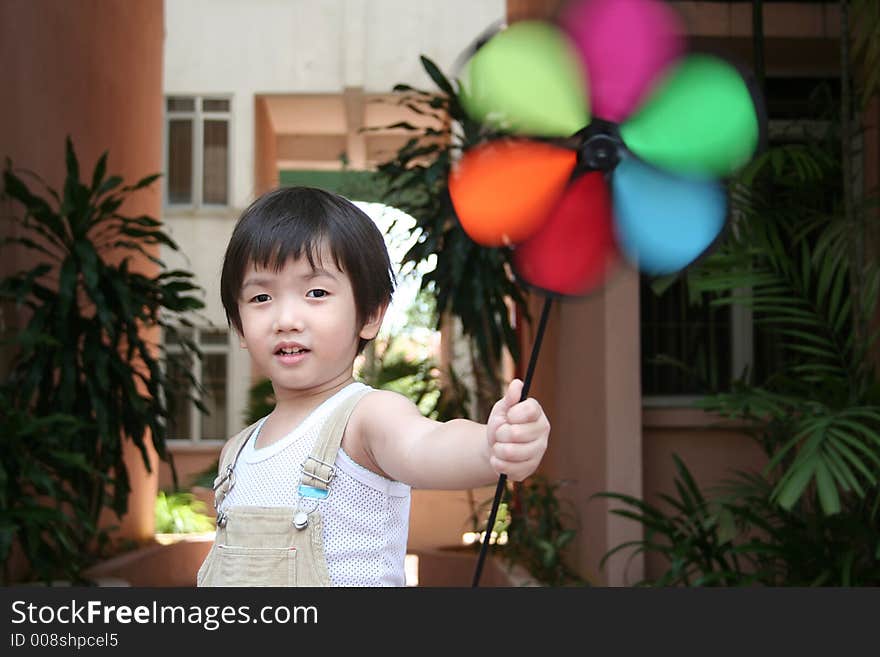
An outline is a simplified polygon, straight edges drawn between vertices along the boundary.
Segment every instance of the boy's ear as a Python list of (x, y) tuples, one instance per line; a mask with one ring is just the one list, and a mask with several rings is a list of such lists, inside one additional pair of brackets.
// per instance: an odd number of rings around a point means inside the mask
[(359, 333), (359, 337), (368, 340), (375, 338), (378, 333), (389, 305), (384, 303), (365, 323)]

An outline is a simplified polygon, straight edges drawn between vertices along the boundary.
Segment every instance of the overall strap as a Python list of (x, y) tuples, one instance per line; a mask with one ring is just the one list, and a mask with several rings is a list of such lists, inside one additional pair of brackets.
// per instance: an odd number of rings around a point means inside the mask
[(329, 491), (329, 485), (335, 474), (335, 469), (334, 465), (347, 423), (357, 403), (363, 396), (372, 391), (371, 387), (364, 387), (348, 395), (333, 411), (321, 429), (320, 433), (313, 446), (311, 454), (301, 465), (302, 475), (300, 489), (300, 493), (306, 497), (321, 498), (326, 497)]
[(232, 488), (234, 484), (234, 467), (250, 436), (261, 421), (257, 421), (244, 429), (233, 437), (224, 453), (222, 461), (218, 464), (218, 474), (213, 483), (215, 498), (214, 502), (215, 510), (218, 510), (223, 500)]

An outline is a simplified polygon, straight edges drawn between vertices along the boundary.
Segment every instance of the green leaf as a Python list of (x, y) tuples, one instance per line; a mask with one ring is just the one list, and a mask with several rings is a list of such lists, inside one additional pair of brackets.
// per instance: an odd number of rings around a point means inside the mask
[(829, 442), (838, 451), (873, 485), (877, 482), (876, 476), (870, 471), (865, 463), (847, 445), (851, 445), (863, 453), (867, 458), (871, 459), (878, 468), (880, 468), (880, 457), (871, 450), (860, 441), (844, 433), (832, 428), (828, 431), (832, 438)]
[(92, 179), (91, 189), (94, 196), (98, 196), (97, 191), (99, 186), (103, 180), (106, 170), (108, 152), (105, 151), (100, 157), (95, 167)]
[(135, 191), (147, 187), (163, 175), (158, 173), (156, 174), (152, 174), (142, 178), (135, 185), (123, 187), (123, 191)]
[(39, 252), (54, 260), (58, 260), (58, 255), (55, 253), (50, 251), (40, 244), (37, 243), (30, 239), (26, 238), (11, 237), (0, 240), (0, 248), (4, 247), (11, 244), (19, 244), (30, 250), (34, 250)]
[(434, 62), (423, 54), (420, 58), (421, 63), (424, 69), (431, 78), (444, 93), (451, 97), (455, 97), (456, 93), (448, 79), (440, 70)]
[(831, 515), (839, 513), (841, 509), (839, 495), (837, 489), (827, 465), (823, 460), (819, 459), (816, 463), (816, 467), (815, 471), (818, 495), (823, 510), (826, 515)]
[(79, 166), (72, 142), (70, 137), (68, 134), (65, 144), (65, 153), (67, 173), (68, 179), (74, 182), (79, 182)]
[(778, 503), (787, 510), (791, 509), (800, 498), (804, 490), (816, 472), (819, 461), (818, 454), (814, 453), (790, 469), (779, 485), (774, 493)]
[(855, 490), (860, 497), (864, 495), (864, 491), (854, 474), (835, 448), (834, 444), (828, 443), (823, 453), (825, 463), (834, 479), (845, 494)]
[(71, 305), (76, 297), (77, 277), (77, 265), (75, 260), (71, 257), (67, 257), (63, 263), (60, 271), (58, 291), (59, 299), (59, 316), (66, 319), (70, 311)]
[(74, 246), (74, 251), (79, 258), (81, 267), (80, 269), (87, 287), (91, 290), (98, 288), (99, 270), (99, 259), (92, 244), (87, 241), (77, 241)]
[(112, 176), (106, 180), (98, 187), (94, 190), (93, 195), (95, 199), (99, 199), (110, 191), (118, 187), (122, 183), (123, 179), (119, 176)]

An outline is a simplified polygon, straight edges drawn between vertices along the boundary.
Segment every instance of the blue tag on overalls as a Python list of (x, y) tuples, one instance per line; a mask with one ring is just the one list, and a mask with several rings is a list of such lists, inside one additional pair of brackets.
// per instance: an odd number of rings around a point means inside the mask
[(325, 490), (301, 484), (298, 490), (300, 496), (304, 498), (315, 499), (321, 500), (326, 499), (329, 493), (329, 490)]

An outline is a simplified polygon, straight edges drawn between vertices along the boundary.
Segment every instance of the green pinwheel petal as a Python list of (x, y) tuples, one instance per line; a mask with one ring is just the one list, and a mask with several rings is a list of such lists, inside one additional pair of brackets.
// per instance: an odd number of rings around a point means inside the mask
[(517, 23), (495, 36), (479, 50), (469, 62), (461, 94), (465, 110), (475, 119), (501, 129), (520, 134), (550, 137), (567, 137), (589, 124), (589, 111), (584, 79), (578, 63), (578, 56), (563, 34), (550, 24), (536, 21), (524, 21)]
[(754, 101), (744, 80), (735, 67), (720, 59), (705, 55), (694, 55), (683, 60), (658, 87), (656, 91), (637, 113), (621, 126), (621, 137), (628, 148), (640, 158), (658, 167), (677, 173), (720, 177), (731, 173), (746, 163), (752, 156), (758, 143), (759, 127)]

